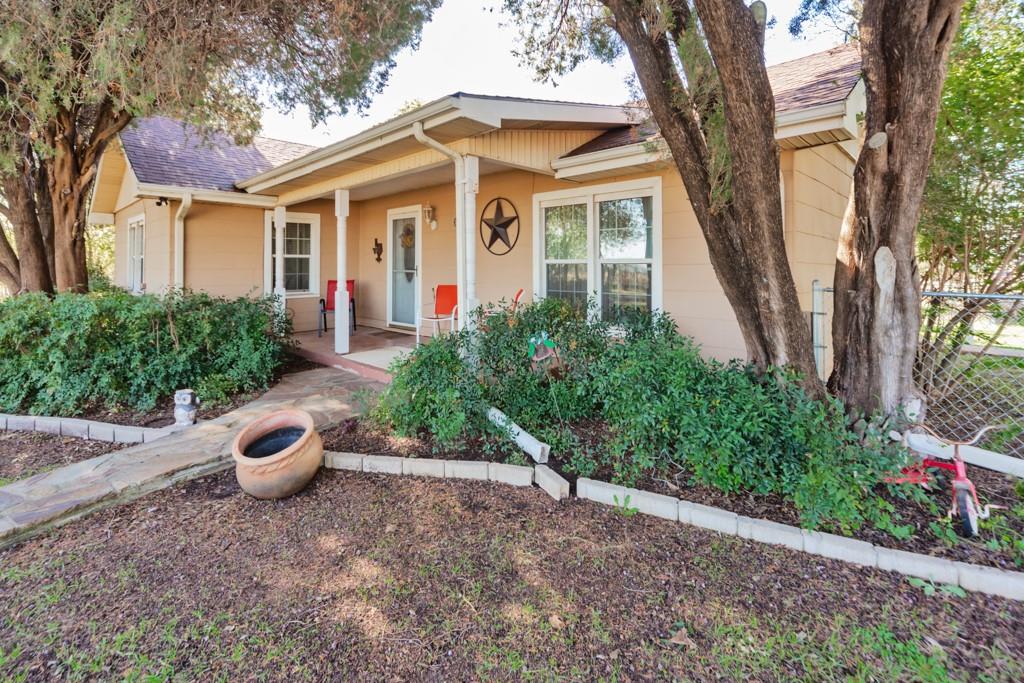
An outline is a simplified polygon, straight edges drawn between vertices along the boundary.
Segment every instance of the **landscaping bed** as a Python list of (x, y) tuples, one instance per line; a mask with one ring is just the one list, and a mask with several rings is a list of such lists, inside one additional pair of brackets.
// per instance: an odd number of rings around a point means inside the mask
[(121, 449), (126, 444), (88, 440), (72, 437), (66, 437), (36, 432), (8, 431), (0, 431), (0, 486), (44, 472)]
[(976, 594), (958, 597), (939, 591), (930, 596), (898, 575), (872, 570), (576, 500), (558, 504), (536, 489), (518, 489), (485, 482), (448, 481), (324, 471), (304, 493), (279, 502), (260, 502), (241, 494), (231, 473), (212, 475), (94, 515), (0, 553), (0, 678), (52, 679), (409, 680), (531, 679), (608, 680), (1020, 680), (1024, 673), (1024, 604)]
[[(982, 502), (1001, 506), (1006, 509), (993, 510), (991, 520), (982, 520), (980, 536), (972, 539), (964, 538), (945, 517), (950, 500), (948, 480), (940, 479), (924, 502), (890, 495), (885, 497), (894, 507), (894, 516), (910, 535), (902, 539), (871, 526), (863, 526), (852, 533), (853, 537), (881, 546), (1021, 572), (1024, 561), (1024, 484), (1017, 478), (977, 467), (969, 467), (969, 475), (977, 487)], [(468, 460), (507, 461), (509, 456), (484, 447), (488, 442), (478, 439), (468, 441), (463, 449), (446, 448), (436, 444), (428, 434), (415, 437), (397, 437), (366, 419), (352, 418), (322, 433), (326, 450), (397, 456)], [(731, 511), (742, 515), (801, 527), (800, 513), (791, 502), (778, 494), (730, 493), (692, 480), (688, 473), (680, 471), (662, 476), (645, 476), (635, 484), (637, 488)], [(582, 438), (590, 438), (589, 448), (599, 448), (604, 426), (589, 422), (572, 430)], [(574, 483), (577, 475), (561, 453), (553, 452), (548, 465)], [(606, 469), (587, 474), (594, 478), (611, 482), (614, 473)], [(836, 525), (824, 524), (819, 530), (843, 533)], [(528, 457), (516, 451), (511, 459), (516, 462), (528, 462)]]

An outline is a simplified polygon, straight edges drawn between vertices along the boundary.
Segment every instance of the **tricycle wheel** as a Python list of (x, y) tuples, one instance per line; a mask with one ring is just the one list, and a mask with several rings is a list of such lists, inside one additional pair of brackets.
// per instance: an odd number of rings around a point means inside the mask
[(967, 537), (973, 537), (978, 535), (978, 510), (975, 504), (973, 497), (967, 488), (957, 490), (957, 506), (963, 533)]

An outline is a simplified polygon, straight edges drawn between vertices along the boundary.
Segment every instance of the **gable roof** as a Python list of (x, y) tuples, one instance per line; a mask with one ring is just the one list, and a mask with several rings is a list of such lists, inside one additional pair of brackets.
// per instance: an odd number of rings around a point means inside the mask
[(195, 127), (170, 118), (155, 116), (137, 120), (120, 134), (121, 144), (139, 183), (183, 187), (206, 190), (237, 191), (236, 184), (242, 180), (285, 163), (317, 149), (313, 146), (256, 136), (249, 145), (237, 145), (231, 136), (217, 132), (205, 134)]
[[(767, 67), (768, 78), (774, 95), (776, 115), (846, 101), (861, 77), (861, 61), (859, 47), (855, 44), (845, 44), (828, 50)], [(652, 140), (660, 134), (652, 120), (639, 124), (612, 129), (566, 154), (563, 158), (577, 156)]]

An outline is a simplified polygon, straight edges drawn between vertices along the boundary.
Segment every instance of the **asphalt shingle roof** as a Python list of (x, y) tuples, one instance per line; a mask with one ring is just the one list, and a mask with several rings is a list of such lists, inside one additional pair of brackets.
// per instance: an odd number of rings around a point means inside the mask
[[(768, 75), (775, 99), (776, 114), (799, 109), (829, 104), (845, 100), (861, 76), (861, 61), (859, 49), (855, 44), (846, 44), (804, 57), (767, 67)], [(612, 129), (571, 151), (563, 156), (571, 157), (651, 140), (658, 136), (658, 129), (651, 121), (640, 124)]]
[[(237, 145), (230, 136), (220, 133), (203, 134), (194, 127), (166, 117), (150, 117), (137, 120), (119, 135), (125, 152), (139, 182), (210, 190), (237, 191), (237, 183), (314, 151), (316, 147), (257, 136), (249, 145)], [(859, 50), (856, 45), (849, 44), (768, 67), (777, 113), (837, 102), (846, 99), (860, 77), (861, 66)], [(649, 122), (636, 125), (616, 127), (566, 154), (570, 157), (650, 140), (658, 135), (657, 128)]]
[(139, 182), (211, 190), (236, 191), (236, 183), (313, 151), (315, 147), (307, 145), (256, 136), (249, 145), (237, 145), (229, 135), (221, 133), (210, 133), (205, 136), (198, 129), (176, 120), (164, 117), (149, 117), (137, 120), (120, 134), (121, 143)]

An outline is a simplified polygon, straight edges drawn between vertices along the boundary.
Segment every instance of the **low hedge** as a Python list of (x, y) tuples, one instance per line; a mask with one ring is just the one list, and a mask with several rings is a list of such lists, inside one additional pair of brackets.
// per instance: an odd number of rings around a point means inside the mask
[(0, 301), (0, 410), (71, 416), (98, 405), (148, 410), (180, 388), (193, 388), (206, 403), (220, 402), (233, 393), (265, 388), (282, 359), (290, 338), (290, 325), (270, 298), (219, 298), (200, 293), (176, 292), (165, 295), (132, 295), (119, 289), (83, 294), (25, 294)]

